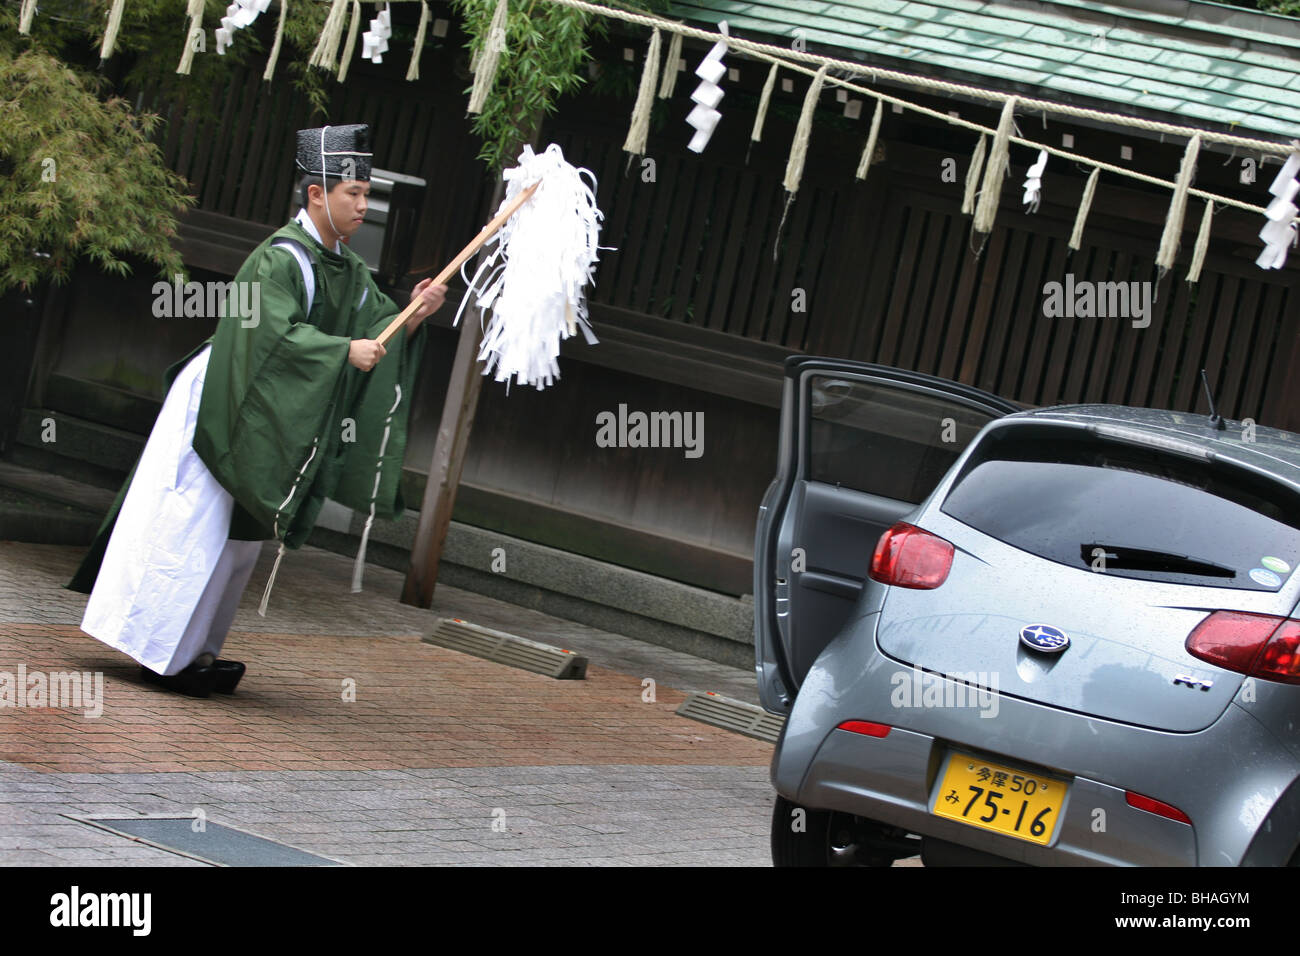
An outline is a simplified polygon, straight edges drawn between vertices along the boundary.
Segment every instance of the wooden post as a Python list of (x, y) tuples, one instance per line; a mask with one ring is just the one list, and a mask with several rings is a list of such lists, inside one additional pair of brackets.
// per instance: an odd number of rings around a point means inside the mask
[[(431, 607), (441, 558), (450, 523), (483, 378), (478, 367), (477, 356), (482, 336), (482, 322), (467, 308), (462, 316), (457, 348), (431, 462), (401, 600), (405, 604), (426, 608)], [(534, 115), (528, 125), (529, 132), (509, 154), (517, 153), (523, 142), (530, 142), (536, 150), (541, 128), (541, 115)], [(499, 208), (505, 193), (505, 182), (499, 177), (487, 210), (489, 217)]]
[[(478, 367), (477, 357), (482, 337), (482, 324), (470, 305), (463, 312), (457, 347), (427, 478), (408, 570), (401, 599), (402, 603), (423, 608), (431, 608), (442, 553), (450, 523), (483, 378)], [(501, 180), (495, 187), (489, 209), (494, 211), (504, 198), (505, 183)]]

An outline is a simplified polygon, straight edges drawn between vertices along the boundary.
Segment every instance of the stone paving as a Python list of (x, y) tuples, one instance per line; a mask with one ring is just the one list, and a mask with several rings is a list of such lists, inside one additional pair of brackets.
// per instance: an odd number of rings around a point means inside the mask
[(76, 822), (75, 817), (180, 816), (233, 826), (326, 857), (351, 864), (600, 865), (766, 865), (770, 788), (764, 771), (733, 767), (586, 765), (359, 771), (48, 774), (0, 763), (0, 863), (7, 865), (199, 865), (195, 861)]
[[(133, 662), (78, 631), (85, 596), (61, 588), (82, 554), (79, 549), (4, 542), (0, 544), (0, 671), (102, 673), (103, 713), (94, 718), (67, 707), (0, 708), (0, 864), (204, 865), (75, 821), (78, 817), (182, 816), (233, 826), (350, 864), (767, 865), (770, 745), (674, 715), (689, 689), (756, 700), (752, 674), (442, 586), (429, 612), (398, 604), (401, 575), (371, 566), (363, 593), (350, 594), (351, 561), (311, 548), (285, 556), (266, 619), (255, 615), (273, 552), (266, 547), (222, 655), (246, 661), (250, 671), (235, 696), (193, 700), (145, 686)], [(556, 681), (420, 642), (438, 617), (455, 617), (577, 650), (591, 659), (587, 681)], [(644, 700), (645, 677), (655, 680), (654, 701)]]

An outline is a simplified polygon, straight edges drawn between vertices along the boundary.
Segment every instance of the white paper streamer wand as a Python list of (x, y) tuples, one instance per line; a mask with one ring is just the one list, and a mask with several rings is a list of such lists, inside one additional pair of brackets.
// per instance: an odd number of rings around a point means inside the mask
[[(538, 155), (528, 146), (524, 147), (517, 166), (505, 171), (506, 197), (497, 215), (434, 281), (441, 284), (486, 242), (498, 243), (468, 282), (483, 319), (488, 318), (477, 358), (485, 363), (483, 374), (494, 374), (495, 380), (545, 388), (559, 377), (558, 359), (561, 342), (581, 330), (589, 344), (597, 344), (588, 320), (584, 289), (593, 279), (602, 214), (596, 205), (594, 175), (567, 163), (559, 146), (554, 144)], [(418, 306), (415, 302), (395, 318), (378, 340), (384, 344)], [(468, 294), (462, 299), (461, 312), (471, 300)]]

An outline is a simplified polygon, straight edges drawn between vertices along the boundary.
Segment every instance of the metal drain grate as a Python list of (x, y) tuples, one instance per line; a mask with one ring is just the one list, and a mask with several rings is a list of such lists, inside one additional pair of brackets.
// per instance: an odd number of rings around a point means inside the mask
[(587, 659), (571, 651), (543, 644), (455, 619), (440, 619), (431, 633), (422, 638), (425, 642), (558, 679), (585, 679)]
[(720, 696), (711, 692), (703, 693), (696, 692), (691, 694), (676, 711), (678, 715), (769, 742), (776, 742), (784, 723), (784, 718), (770, 714), (760, 707), (741, 701)]
[(202, 830), (195, 832), (193, 817), (169, 818), (149, 817), (127, 818), (69, 818), (154, 847), (218, 866), (336, 866), (345, 865), (338, 861), (307, 852), (248, 832), (212, 822), (204, 822)]

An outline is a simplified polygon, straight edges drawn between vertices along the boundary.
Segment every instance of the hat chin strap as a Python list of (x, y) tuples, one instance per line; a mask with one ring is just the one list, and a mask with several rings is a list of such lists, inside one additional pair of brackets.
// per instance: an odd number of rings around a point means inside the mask
[(337, 237), (341, 237), (341, 233), (333, 222), (328, 199), (329, 193), (327, 168), (324, 148), (325, 142), (325, 132), (330, 127), (326, 126), (321, 128), (321, 143), (320, 147), (322, 174), (322, 181), (324, 185), (324, 202), (329, 222), (332, 229)]

